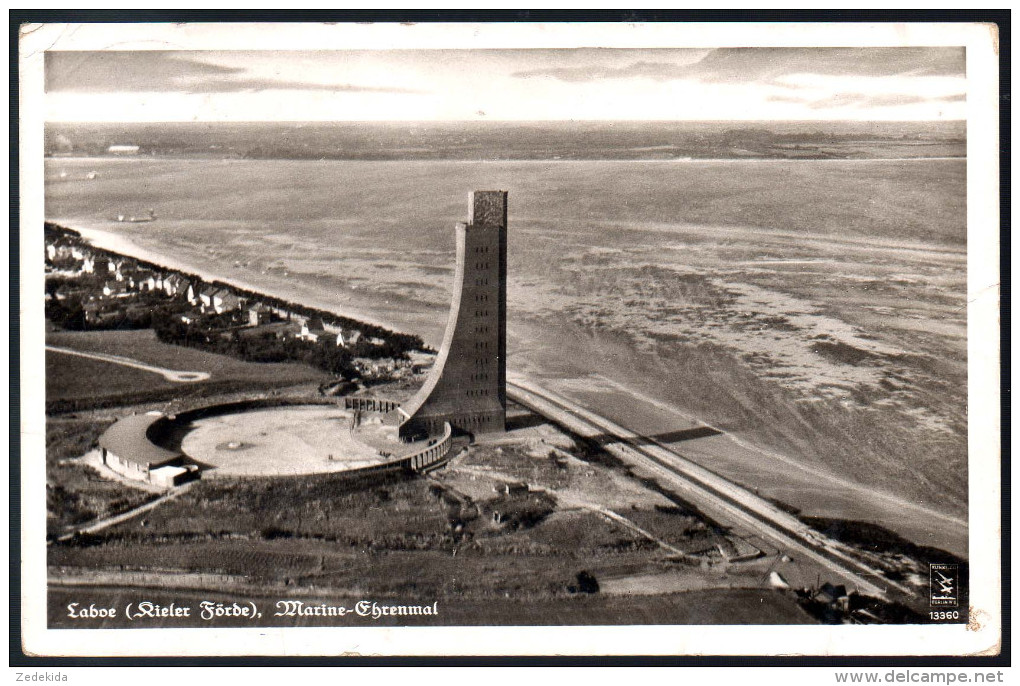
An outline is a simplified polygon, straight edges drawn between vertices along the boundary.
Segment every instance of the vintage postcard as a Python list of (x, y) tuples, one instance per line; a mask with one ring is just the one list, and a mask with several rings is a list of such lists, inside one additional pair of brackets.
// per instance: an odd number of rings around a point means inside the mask
[(994, 24), (238, 24), (26, 24), (20, 42), (22, 611), (24, 651), (42, 656), (443, 655), (996, 655), (1001, 634), (998, 342), (998, 63)]

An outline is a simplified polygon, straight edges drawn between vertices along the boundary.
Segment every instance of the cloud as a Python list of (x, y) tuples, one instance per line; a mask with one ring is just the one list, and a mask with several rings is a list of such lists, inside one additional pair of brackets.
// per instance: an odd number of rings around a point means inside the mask
[(91, 52), (47, 52), (44, 83), (46, 92), (88, 93), (140, 92), (225, 93), (252, 91), (275, 90), (383, 93), (417, 93), (422, 91), (394, 87), (366, 86), (344, 83), (327, 83), (267, 78), (247, 75), (244, 68), (218, 65), (177, 52), (161, 51), (95, 51)]
[(183, 90), (192, 93), (215, 93), (273, 90), (316, 91), (341, 92), (376, 93), (398, 93), (405, 94), (426, 92), (418, 90), (394, 87), (383, 87), (365, 86), (342, 83), (331, 84), (250, 77), (203, 81), (195, 83)]
[(886, 76), (965, 76), (964, 50), (960, 48), (893, 47), (889, 48), (729, 48), (712, 51), (697, 65), (700, 80), (713, 81), (737, 80), (741, 81), (770, 79), (793, 73), (806, 73), (835, 76), (879, 77)]
[(202, 80), (222, 78), (241, 73), (243, 69), (218, 65), (164, 51), (90, 51), (86, 52), (47, 52), (45, 56), (45, 91), (50, 92), (127, 92), (173, 90), (183, 90), (182, 85)]
[(917, 95), (902, 93), (871, 94), (859, 92), (842, 92), (818, 99), (803, 98), (783, 95), (770, 95), (766, 99), (771, 102), (789, 103), (803, 105), (814, 110), (834, 108), (857, 108), (862, 109), (878, 107), (895, 107), (925, 103), (938, 103), (961, 102), (966, 100), (966, 94), (957, 94), (935, 97), (925, 97)]
[(660, 62), (639, 61), (620, 67), (611, 67), (602, 65), (537, 69), (514, 72), (512, 76), (519, 78), (548, 77), (567, 82), (585, 82), (610, 79), (646, 78), (658, 81), (665, 81), (680, 78), (690, 74), (691, 65)]
[(770, 95), (765, 98), (770, 102), (797, 104), (804, 104), (811, 101), (809, 99), (800, 97), (785, 95)]
[(768, 81), (793, 73), (850, 76), (965, 76), (965, 56), (963, 48), (941, 47), (894, 47), (890, 48), (724, 48), (712, 50), (695, 63), (637, 61), (621, 66), (584, 65), (516, 71), (512, 75), (518, 78), (548, 77), (567, 82), (583, 82), (613, 79), (645, 78), (660, 81), (680, 79), (690, 79), (706, 82), (735, 82), (740, 83)]

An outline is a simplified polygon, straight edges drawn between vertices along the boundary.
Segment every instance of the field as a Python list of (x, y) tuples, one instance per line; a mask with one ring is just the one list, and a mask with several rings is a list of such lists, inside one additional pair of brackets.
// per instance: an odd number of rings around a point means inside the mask
[[(453, 268), (452, 223), (465, 217), (465, 192), (478, 187), (510, 190), (510, 368), (622, 420), (636, 414), (649, 418), (640, 430), (668, 439), (693, 424), (708, 423), (742, 443), (719, 456), (710, 442), (688, 441), (694, 460), (723, 465), (727, 475), (812, 515), (856, 519), (874, 512), (879, 524), (917, 539), (935, 509), (962, 522), (966, 511), (966, 162), (962, 160), (750, 160), (522, 162), (388, 162), (173, 159), (108, 160), (67, 158), (47, 160), (47, 217), (70, 226), (110, 232), (178, 262), (317, 306), (370, 316), (439, 343)], [(154, 224), (129, 226), (109, 221), (116, 213), (154, 206), (161, 218)], [(751, 483), (739, 464), (746, 450), (769, 469), (767, 480)], [(263, 189), (258, 202), (249, 201), (249, 188)], [(99, 171), (98, 179), (82, 180), (89, 169)]]
[(756, 157), (791, 158), (817, 157), (858, 158), (964, 156), (966, 128), (962, 122), (738, 122), (646, 121), (501, 122), (294, 122), (184, 123), (47, 123), (45, 148), (48, 154), (96, 155), (105, 153), (108, 145), (119, 140), (135, 140), (142, 146), (141, 154), (162, 156), (294, 159), (401, 160), (463, 160), (646, 159)]
[(124, 394), (138, 393), (142, 389), (153, 391), (177, 388), (181, 386), (149, 372), (108, 362), (68, 355), (53, 351), (46, 351), (46, 395), (48, 400), (83, 399), (99, 399), (105, 397), (118, 397)]
[(142, 401), (144, 396), (178, 398), (218, 389), (223, 391), (243, 386), (253, 389), (268, 388), (320, 381), (327, 378), (326, 374), (305, 365), (282, 363), (259, 364), (246, 362), (229, 357), (160, 342), (151, 329), (141, 330), (78, 332), (48, 332), (46, 339), (47, 344), (84, 352), (117, 355), (152, 365), (182, 371), (208, 372), (211, 376), (207, 381), (195, 383), (174, 383), (157, 374), (113, 363), (48, 351), (46, 355), (46, 387), (48, 404), (58, 401), (75, 401), (75, 406), (133, 400)]
[(154, 498), (150, 493), (102, 478), (94, 471), (78, 463), (76, 459), (92, 448), (101, 433), (113, 423), (111, 418), (48, 418), (46, 430), (47, 518), (47, 532), (49, 536), (64, 533), (66, 527), (77, 525), (124, 511)]
[[(441, 471), (439, 479), (390, 475), (351, 477), (338, 474), (270, 479), (223, 478), (200, 482), (179, 497), (138, 518), (94, 535), (51, 546), (47, 554), (51, 578), (51, 626), (67, 625), (56, 599), (74, 595), (63, 584), (86, 584), (93, 599), (120, 597), (136, 602), (170, 593), (178, 606), (196, 597), (253, 600), (263, 607), (280, 598), (341, 602), (366, 598), (384, 602), (438, 602), (443, 610), (430, 624), (466, 624), (799, 623), (811, 622), (792, 595), (763, 586), (761, 566), (690, 567), (666, 561), (656, 544), (600, 514), (578, 507), (569, 484), (601, 482), (600, 497), (642, 506), (666, 500), (612, 474), (607, 468), (575, 458), (551, 458), (502, 446), (503, 466), (482, 474), (470, 463)], [(527, 469), (537, 488), (559, 474), (564, 491), (509, 496), (495, 493), (493, 486), (517, 475), (513, 466), (524, 458), (537, 467)], [(707, 533), (694, 517), (663, 512), (662, 529), (681, 519), (687, 523), (671, 535), (677, 541), (697, 542)], [(607, 595), (575, 592), (580, 574), (618, 588)], [(622, 586), (645, 575), (673, 585), (660, 593), (652, 585), (631, 592)], [(491, 515), (513, 511), (521, 517), (499, 519)], [(267, 617), (259, 624), (293, 623)], [(473, 498), (464, 492), (476, 484)]]

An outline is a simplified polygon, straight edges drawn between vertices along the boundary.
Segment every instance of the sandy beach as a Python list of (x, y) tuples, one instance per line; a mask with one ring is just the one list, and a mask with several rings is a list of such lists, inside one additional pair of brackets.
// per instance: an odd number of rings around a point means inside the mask
[(263, 284), (212, 272), (180, 259), (144, 248), (126, 237), (112, 232), (87, 226), (79, 222), (55, 219), (54, 223), (79, 232), (91, 245), (123, 255), (146, 261), (165, 268), (197, 276), (204, 281), (220, 281), (238, 288), (280, 298), (377, 326), (387, 328), (400, 333), (414, 333), (402, 329), (398, 324), (377, 318), (358, 308), (348, 306), (340, 307), (334, 302), (307, 292), (298, 285), (289, 288), (279, 285), (268, 288)]

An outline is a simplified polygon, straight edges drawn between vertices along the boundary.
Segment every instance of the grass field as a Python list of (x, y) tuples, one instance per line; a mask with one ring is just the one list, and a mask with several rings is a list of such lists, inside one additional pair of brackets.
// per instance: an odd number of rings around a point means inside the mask
[(257, 382), (287, 382), (298, 383), (321, 380), (327, 376), (322, 372), (304, 365), (288, 363), (251, 363), (231, 357), (207, 352), (192, 348), (161, 343), (150, 328), (142, 330), (79, 332), (56, 332), (46, 335), (48, 344), (86, 352), (106, 353), (131, 358), (151, 365), (180, 370), (209, 372), (218, 380), (241, 379)]
[(52, 351), (46, 351), (46, 400), (112, 397), (136, 393), (142, 390), (151, 391), (178, 388), (183, 385), (171, 382), (158, 375), (109, 362), (67, 355)]
[(121, 512), (150, 500), (153, 495), (102, 477), (86, 466), (71, 460), (82, 455), (94, 447), (100, 434), (112, 424), (112, 420), (97, 418), (46, 418), (47, 535), (63, 533), (67, 527)]
[(254, 389), (323, 381), (328, 375), (305, 365), (289, 363), (251, 363), (225, 356), (159, 342), (152, 330), (129, 330), (131, 331), (53, 332), (47, 333), (46, 344), (85, 352), (110, 354), (133, 359), (144, 363), (176, 370), (209, 372), (212, 376), (206, 381), (186, 384), (169, 381), (158, 374), (108, 362), (46, 351), (46, 383), (47, 401), (94, 401), (100, 404), (122, 397), (126, 403), (149, 396), (167, 398), (200, 394), (214, 389), (229, 390), (241, 385)]

